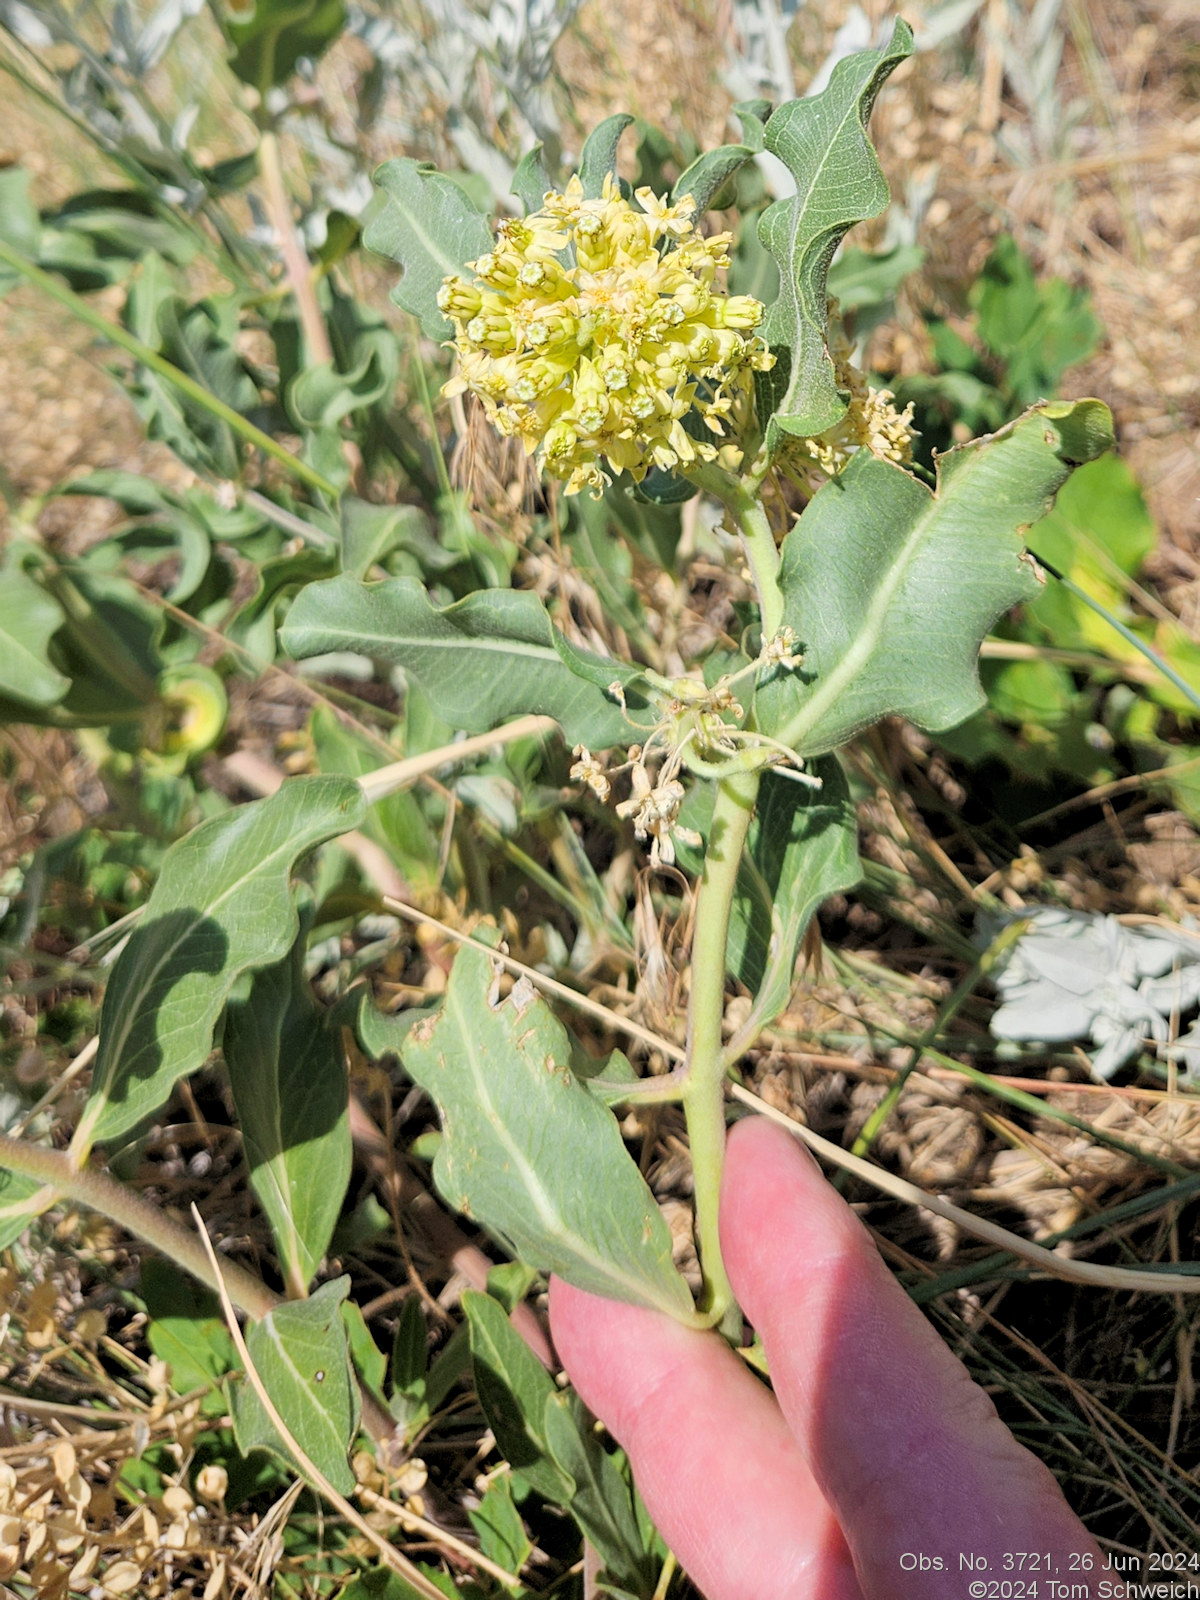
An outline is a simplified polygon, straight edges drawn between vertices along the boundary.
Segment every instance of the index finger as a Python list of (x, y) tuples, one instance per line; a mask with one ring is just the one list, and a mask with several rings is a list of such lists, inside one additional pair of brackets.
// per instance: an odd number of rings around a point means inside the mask
[(1066, 1572), (1071, 1552), (1088, 1552), (1100, 1566), (1099, 1550), (1070, 1510), (1051, 1472), (1016, 1441), (987, 1397), (895, 1282), (857, 1218), (793, 1138), (757, 1117), (738, 1124), (731, 1132), (722, 1191), (721, 1238), (727, 1269), (739, 1301), (763, 1340), (777, 1398), (809, 1466), (843, 1528), (865, 1593), (895, 1600), (960, 1600), (964, 1558), (989, 1563), (972, 1569), (1002, 1574), (1005, 1552), (1051, 1551)]

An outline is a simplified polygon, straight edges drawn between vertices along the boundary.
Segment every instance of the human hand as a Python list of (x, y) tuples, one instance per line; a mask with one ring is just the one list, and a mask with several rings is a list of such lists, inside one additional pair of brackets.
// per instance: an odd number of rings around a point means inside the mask
[[(722, 1254), (738, 1299), (766, 1347), (775, 1398), (716, 1333), (697, 1333), (656, 1312), (600, 1299), (552, 1279), (549, 1311), (556, 1348), (578, 1392), (628, 1452), (640, 1492), (669, 1547), (708, 1600), (955, 1600), (986, 1593), (978, 1580), (1062, 1578), (1090, 1593), (1103, 1559), (1047, 1469), (1014, 1440), (988, 1399), (895, 1282), (859, 1221), (792, 1137), (759, 1117), (737, 1124), (729, 1136), (720, 1212)], [(1046, 1553), (1040, 1566), (1004, 1565), (1019, 1552)]]

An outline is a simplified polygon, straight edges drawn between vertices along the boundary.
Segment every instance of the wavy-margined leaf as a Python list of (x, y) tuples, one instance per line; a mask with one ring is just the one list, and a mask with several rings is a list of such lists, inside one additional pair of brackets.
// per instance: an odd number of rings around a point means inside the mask
[(56, 704), (69, 689), (71, 680), (53, 665), (47, 653), (50, 640), (66, 619), (61, 608), (30, 576), (11, 564), (6, 564), (0, 571), (0, 695), (26, 706), (45, 708)]
[(170, 848), (144, 912), (114, 968), (105, 994), (92, 1092), (76, 1138), (112, 1140), (160, 1107), (177, 1080), (201, 1066), (212, 1047), (213, 1028), (237, 977), (281, 960), (296, 936), (299, 921), (289, 881), (297, 860), (316, 845), (358, 826), (366, 810), (361, 788), (349, 779), (323, 776), (288, 779), (272, 798), (245, 805), (203, 823)]
[(489, 221), (473, 204), (459, 185), (430, 166), (407, 158), (393, 158), (377, 169), (373, 178), (385, 196), (364, 229), (363, 240), (366, 247), (401, 264), (405, 273), (391, 295), (398, 305), (416, 315), (426, 336), (439, 342), (449, 337), (453, 329), (437, 305), (436, 294), (444, 278), (491, 250), (493, 241)]
[(1072, 469), (1112, 446), (1111, 414), (1098, 400), (1040, 406), (998, 433), (941, 456), (936, 493), (896, 465), (860, 451), (837, 479), (819, 490), (783, 544), (780, 576), (787, 624), (794, 628), (805, 652), (802, 669), (770, 679), (755, 695), (755, 714), (761, 727), (805, 757), (838, 748), (860, 729), (896, 713), (932, 731), (953, 727), (984, 704), (977, 668), (979, 646), (1000, 613), (1040, 592), (1042, 579), (1023, 547), (1024, 534), (1046, 512)]
[(343, 1056), (311, 995), (303, 970), (303, 939), (298, 939), (286, 959), (255, 974), (247, 1000), (229, 1006), (223, 1044), (252, 1186), (270, 1224), (285, 1281), (293, 1294), (303, 1295), (329, 1245), (349, 1179), (352, 1158), (348, 1114), (348, 1084)]
[(690, 194), (695, 204), (697, 219), (704, 214), (725, 184), (748, 161), (764, 148), (764, 123), (758, 112), (766, 106), (766, 102), (743, 102), (733, 108), (743, 126), (744, 143), (720, 145), (699, 155), (682, 173), (672, 189), (672, 199), (675, 203)]
[(286, 397), (288, 410), (302, 428), (336, 427), (346, 416), (374, 405), (394, 390), (397, 376), (397, 345), (389, 331), (380, 329), (361, 332), (355, 343), (353, 364), (341, 369), (332, 361), (305, 368), (290, 383)]
[(878, 91), (891, 72), (912, 52), (912, 30), (898, 19), (888, 47), (851, 54), (836, 66), (829, 85), (820, 95), (788, 102), (773, 113), (765, 129), (765, 147), (784, 162), (796, 180), (797, 194), (770, 205), (759, 221), (759, 236), (780, 267), (780, 291), (759, 330), (777, 358), (772, 372), (759, 375), (759, 413), (768, 418), (768, 448), (778, 450), (784, 435), (812, 436), (835, 424), (846, 409), (826, 345), (828, 269), (837, 246), (851, 225), (879, 214), (888, 201), (888, 188), (865, 128)]
[[(499, 589), (479, 591), (442, 610), (433, 605), (422, 585), (407, 577), (364, 585), (345, 576), (310, 586), (297, 598), (279, 635), (286, 650), (299, 658), (337, 651), (351, 651), (400, 666), (421, 687), (435, 713), (458, 730), (485, 733), (510, 716), (527, 713), (547, 714), (561, 723), (567, 741), (598, 748), (629, 741), (631, 726), (606, 686), (616, 679), (630, 686), (640, 674), (628, 664), (573, 649), (557, 632), (540, 600), (531, 593)], [(639, 703), (630, 695), (631, 710)]]
[[(344, 1495), (352, 1493), (356, 1482), (347, 1458), (358, 1424), (359, 1398), (340, 1309), (351, 1285), (348, 1275), (321, 1286), (309, 1299), (283, 1303), (248, 1328), (246, 1340), (249, 1355), (277, 1412), (299, 1446), (335, 1489)], [(244, 1455), (257, 1448), (268, 1449), (293, 1466), (294, 1460), (248, 1380), (244, 1379), (233, 1390), (233, 1420), (238, 1446)]]
[(434, 1163), (434, 1179), (444, 1199), (500, 1236), (520, 1259), (594, 1293), (663, 1310), (686, 1321), (693, 1311), (690, 1296), (673, 1266), (669, 1232), (650, 1191), (624, 1145), (614, 1115), (572, 1074), (570, 1042), (563, 1026), (528, 988), (492, 1005), (493, 970), (488, 955), (468, 945), (457, 953), (442, 1010), (434, 1019), (416, 1024), (401, 1049), (404, 1069), (434, 1097), (445, 1134)]

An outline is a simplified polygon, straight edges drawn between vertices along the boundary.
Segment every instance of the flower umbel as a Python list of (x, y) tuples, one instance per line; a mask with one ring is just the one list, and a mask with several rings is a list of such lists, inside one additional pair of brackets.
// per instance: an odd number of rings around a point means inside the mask
[(691, 197), (669, 204), (644, 187), (635, 194), (641, 210), (626, 201), (610, 174), (600, 199), (586, 199), (578, 176), (525, 219), (501, 222), (493, 251), (471, 264), (474, 279), (452, 274), (439, 289), (438, 305), (453, 324), (460, 369), (443, 392), (473, 391), (502, 435), (518, 437), (548, 475), (566, 481), (566, 492), (600, 491), (609, 479), (600, 462), (640, 481), (651, 467), (672, 469), (718, 458), (718, 446), (689, 434), (683, 420), (694, 410), (714, 437), (727, 439), (727, 424), (742, 421), (752, 404), (752, 373), (774, 364), (762, 340), (754, 334), (764, 307), (750, 296), (728, 296), (716, 284), (717, 272), (728, 265), (728, 233), (705, 238), (694, 226)]

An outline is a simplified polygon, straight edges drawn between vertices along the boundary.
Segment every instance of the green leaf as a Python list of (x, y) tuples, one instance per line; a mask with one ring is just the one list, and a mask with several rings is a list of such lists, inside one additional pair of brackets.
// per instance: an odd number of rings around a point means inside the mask
[[(350, 1288), (348, 1275), (321, 1286), (309, 1299), (283, 1303), (248, 1328), (246, 1339), (249, 1355), (278, 1414), (302, 1450), (335, 1489), (344, 1495), (352, 1494), (356, 1482), (347, 1456), (357, 1430), (359, 1400), (340, 1308)], [(246, 1377), (233, 1388), (233, 1424), (239, 1448), (245, 1455), (256, 1449), (266, 1449), (297, 1466)]]
[(177, 1080), (201, 1066), (212, 1048), (213, 1028), (236, 978), (280, 960), (294, 940), (299, 925), (289, 880), (297, 860), (316, 845), (358, 826), (366, 806), (359, 785), (336, 776), (287, 779), (273, 797), (229, 811), (202, 824), (168, 850), (157, 884), (112, 973), (104, 999), (92, 1090), (81, 1124), (92, 1139), (114, 1140), (161, 1106)]
[(546, 1403), (543, 1422), (549, 1450), (559, 1468), (571, 1478), (575, 1487), (569, 1509), (601, 1557), (606, 1575), (618, 1586), (640, 1596), (649, 1596), (654, 1586), (655, 1563), (647, 1549), (634, 1507), (632, 1488), (604, 1450), (588, 1424), (588, 1416), (576, 1394), (555, 1392)]
[(375, 1061), (389, 1055), (400, 1056), (412, 1027), (419, 1021), (431, 1019), (437, 1015), (436, 1007), (412, 1007), (399, 1012), (385, 1013), (377, 1008), (369, 991), (363, 990), (356, 1023), (356, 1034), (366, 1055)]
[[(1116, 454), (1105, 455), (1076, 472), (1060, 493), (1051, 512), (1028, 531), (1031, 550), (1125, 620), (1129, 618), (1129, 606), (1123, 575), (1135, 578), (1158, 542), (1158, 529), (1132, 473)], [(1135, 653), (1093, 610), (1059, 583), (1052, 581), (1024, 614), (1041, 636), (1057, 647), (1094, 649), (1122, 659)]]
[[(422, 585), (406, 577), (365, 585), (343, 577), (309, 586), (295, 601), (280, 635), (285, 649), (296, 658), (348, 650), (401, 667), (426, 695), (436, 715), (462, 731), (485, 732), (518, 713), (550, 714), (562, 725), (568, 744), (583, 743), (598, 749), (629, 740), (630, 723), (603, 686), (617, 678), (630, 685), (639, 673), (627, 664), (575, 650), (557, 633), (538, 597), (526, 591), (481, 590), (442, 610), (433, 605)], [(588, 670), (591, 682), (578, 674)]]
[(226, 5), (227, 31), (234, 48), (230, 64), (236, 76), (263, 93), (287, 81), (301, 58), (317, 58), (345, 26), (346, 16), (343, 0), (252, 0), (250, 7)]
[(340, 502), (341, 528), (341, 562), (344, 573), (362, 581), (375, 563), (382, 561), (397, 548), (422, 548), (430, 541), (425, 517), (418, 507), (410, 505), (377, 505), (347, 493)]
[(655, 1307), (686, 1321), (693, 1314), (690, 1296), (673, 1266), (669, 1231), (645, 1182), (624, 1145), (614, 1116), (572, 1075), (567, 1032), (529, 986), (492, 1005), (493, 967), (486, 953), (468, 945), (457, 953), (441, 1013), (411, 1030), (401, 1058), (406, 1071), (432, 1095), (445, 1133), (434, 1164), (434, 1181), (447, 1202), (503, 1237), (512, 1253), (544, 1273), (555, 1272), (578, 1287), (619, 1300)]
[(594, 199), (601, 197), (605, 178), (616, 171), (616, 154), (622, 135), (635, 119), (631, 114), (619, 113), (606, 118), (594, 128), (585, 141), (581, 151), (578, 170), (585, 198)]
[(392, 1386), (395, 1391), (415, 1398), (419, 1389), (423, 1391), (428, 1364), (428, 1338), (424, 1313), (419, 1295), (414, 1291), (404, 1299), (394, 1339), (389, 1368)]
[(216, 1296), (198, 1286), (172, 1263), (152, 1255), (143, 1260), (140, 1287), (148, 1318), (147, 1340), (154, 1355), (170, 1364), (172, 1388), (181, 1395), (208, 1388), (209, 1395), (202, 1409), (206, 1414), (223, 1413), (227, 1405), (219, 1381), (239, 1366), (236, 1351), (222, 1316)]
[(416, 315), (426, 336), (436, 341), (447, 340), (453, 329), (436, 304), (437, 292), (446, 276), (459, 272), (468, 264), (491, 250), (493, 241), (489, 220), (473, 206), (460, 186), (431, 167), (406, 158), (395, 158), (383, 164), (373, 176), (386, 198), (374, 210), (363, 233), (364, 244), (370, 249), (401, 264), (405, 275), (391, 293), (397, 304)]
[(517, 1333), (500, 1304), (488, 1296), (469, 1291), (463, 1294), (463, 1308), (467, 1315), (477, 1396), (501, 1452), (516, 1472), (550, 1503), (566, 1506), (602, 1556), (609, 1578), (644, 1596), (653, 1588), (652, 1564), (647, 1558), (629, 1487), (613, 1459), (605, 1453), (577, 1396), (562, 1393)]
[[(381, 1566), (359, 1574), (338, 1593), (337, 1600), (423, 1600), (422, 1592), (417, 1589), (404, 1577), (388, 1567)], [(445, 1574), (423, 1563), (418, 1563), (419, 1570), (428, 1577), (435, 1587), (444, 1591), (451, 1600), (485, 1600), (484, 1591), (473, 1583), (456, 1583)]]
[(1010, 234), (999, 236), (971, 292), (979, 336), (1004, 365), (1004, 386), (1018, 406), (1033, 404), (1041, 397), (1053, 396), (1065, 370), (1093, 353), (1102, 330), (1092, 311), (1087, 290), (1073, 288), (1060, 277), (1037, 283), (1033, 265)]
[(21, 1238), (32, 1223), (60, 1198), (54, 1190), (25, 1175), (0, 1166), (0, 1250), (5, 1250)]
[(71, 680), (52, 665), (47, 653), (50, 640), (65, 620), (61, 606), (30, 577), (13, 564), (7, 562), (0, 570), (0, 694), (27, 706), (46, 708), (61, 700), (71, 685)]
[(493, 1297), (473, 1291), (463, 1291), (462, 1303), (469, 1327), (471, 1358), (477, 1396), (503, 1457), (546, 1499), (554, 1504), (569, 1505), (574, 1481), (554, 1464), (544, 1426), (546, 1407), (556, 1392), (555, 1382), (513, 1327), (507, 1313)]
[(477, 1509), (468, 1511), (469, 1519), (480, 1539), (480, 1549), (485, 1556), (515, 1575), (519, 1574), (533, 1549), (513, 1499), (511, 1478), (508, 1474), (492, 1478)]
[(277, 653), (276, 617), (289, 593), (318, 579), (326, 577), (336, 570), (335, 554), (331, 544), (320, 549), (310, 546), (260, 562), (253, 577), (255, 587), (228, 626), (228, 637), (266, 662), (273, 661)]
[(888, 201), (888, 187), (865, 129), (876, 96), (887, 76), (912, 52), (912, 32), (904, 20), (898, 20), (887, 49), (857, 52), (837, 64), (828, 87), (818, 95), (785, 103), (772, 116), (765, 130), (765, 148), (784, 162), (797, 181), (797, 194), (769, 205), (759, 222), (759, 237), (780, 266), (780, 295), (770, 307), (760, 331), (777, 358), (775, 368), (759, 377), (759, 414), (769, 418), (766, 441), (771, 452), (780, 448), (783, 435), (812, 436), (835, 424), (846, 410), (826, 344), (828, 270), (835, 250), (850, 226), (880, 213)]
[(748, 144), (725, 144), (703, 153), (684, 170), (672, 189), (671, 200), (676, 203), (691, 194), (695, 204), (695, 214), (697, 221), (705, 213), (728, 180), (756, 153)]
[(773, 772), (765, 773), (735, 892), (727, 954), (728, 968), (755, 996), (745, 1027), (766, 1026), (785, 1009), (793, 989), (796, 958), (811, 918), (827, 897), (854, 886), (862, 876), (857, 847), (857, 819), (845, 777), (835, 757), (816, 761), (812, 773), (822, 779), (822, 789), (814, 790)]
[[(255, 421), (263, 401), (237, 346), (241, 334), (238, 298), (219, 294), (190, 305), (176, 291), (174, 273), (157, 253), (147, 252), (132, 279), (123, 316), (127, 327), (134, 335), (239, 413)], [(203, 475), (238, 480), (245, 463), (240, 439), (229, 425), (150, 368), (138, 367), (126, 386), (152, 437), (162, 440)]]
[(540, 141), (518, 163), (511, 182), (511, 192), (521, 200), (527, 215), (541, 210), (546, 193), (554, 190), (555, 186), (546, 169), (543, 160), (543, 146)]
[[(410, 789), (389, 795), (371, 805), (361, 830), (385, 850), (411, 886), (419, 892), (432, 891), (440, 875), (440, 830), (433, 828), (425, 816), (419, 795)], [(363, 736), (341, 722), (331, 708), (318, 705), (309, 724), (319, 770), (360, 779), (384, 764), (384, 757)], [(397, 759), (405, 752), (396, 750)]]
[(382, 1401), (384, 1384), (388, 1368), (388, 1359), (377, 1345), (368, 1328), (359, 1305), (354, 1300), (346, 1300), (341, 1307), (342, 1319), (346, 1329), (348, 1345), (353, 1365), (366, 1389)]
[(1039, 593), (1042, 580), (1023, 548), (1024, 535), (1045, 511), (1074, 466), (1097, 456), (1112, 444), (1111, 417), (1103, 404), (1089, 400), (1041, 406), (996, 434), (940, 456), (936, 493), (893, 464), (859, 451), (839, 477), (819, 491), (783, 543), (780, 574), (785, 622), (794, 629), (805, 653), (801, 669), (777, 674), (755, 693), (755, 714), (761, 728), (807, 758), (838, 748), (856, 732), (888, 715), (901, 715), (932, 732), (955, 726), (984, 703), (976, 666), (980, 642), (1002, 611)]
[(296, 375), (288, 387), (286, 398), (288, 410), (301, 428), (331, 428), (356, 411), (364, 410), (392, 393), (396, 378), (396, 345), (389, 331), (383, 329), (361, 332), (355, 342), (355, 364), (347, 370), (341, 370), (331, 361), (308, 367)]
[(654, 1585), (654, 1568), (634, 1508), (632, 1490), (614, 1459), (605, 1452), (577, 1395), (562, 1394), (513, 1327), (503, 1308), (492, 1297), (469, 1291), (462, 1296), (468, 1322), (477, 1396), (501, 1452), (515, 1471), (549, 1502), (567, 1507), (604, 1562), (609, 1579), (639, 1596), (649, 1595)]
[(284, 960), (257, 972), (246, 1000), (228, 1007), (223, 1046), (252, 1187), (270, 1224), (283, 1277), (293, 1295), (305, 1293), (329, 1245), (349, 1180), (352, 1156), (348, 1116), (348, 1084), (342, 1052), (332, 1033), (324, 1025), (303, 972), (304, 942), (302, 935)]

